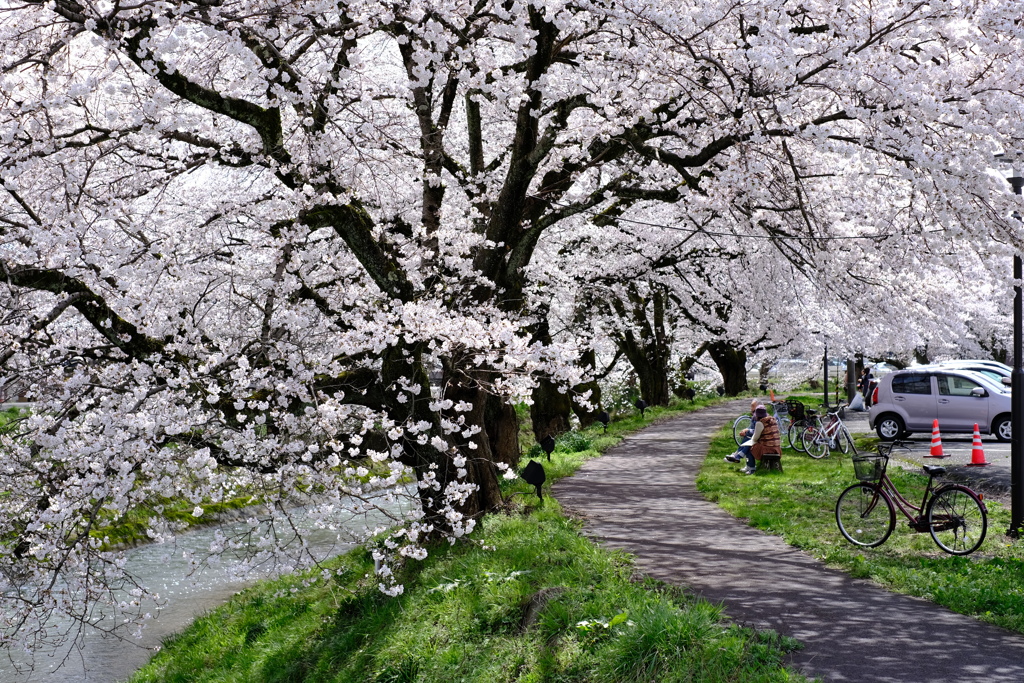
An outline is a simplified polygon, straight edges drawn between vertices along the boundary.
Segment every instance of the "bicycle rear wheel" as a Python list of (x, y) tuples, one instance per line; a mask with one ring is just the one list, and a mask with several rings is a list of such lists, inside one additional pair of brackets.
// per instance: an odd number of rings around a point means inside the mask
[(751, 415), (742, 415), (735, 420), (733, 424), (733, 433), (736, 444), (738, 446), (749, 437), (741, 436), (741, 432), (750, 428), (752, 421)]
[(835, 510), (836, 521), (840, 531), (847, 540), (855, 545), (866, 547), (876, 547), (887, 541), (895, 526), (895, 510), (887, 495), (877, 486), (866, 483), (858, 483), (849, 487), (840, 494)]
[(985, 508), (975, 493), (965, 486), (957, 485), (949, 485), (938, 490), (933, 496), (927, 508), (927, 519), (930, 534), (937, 545), (946, 552), (955, 555), (966, 555), (972, 553), (982, 544), (987, 532), (987, 516)]
[(787, 417), (778, 418), (781, 443), (782, 448), (791, 447), (792, 443), (790, 437), (791, 420)]
[(800, 437), (802, 450), (808, 454), (811, 458), (820, 459), (826, 456), (829, 452), (829, 439), (824, 431), (815, 426), (805, 428)]

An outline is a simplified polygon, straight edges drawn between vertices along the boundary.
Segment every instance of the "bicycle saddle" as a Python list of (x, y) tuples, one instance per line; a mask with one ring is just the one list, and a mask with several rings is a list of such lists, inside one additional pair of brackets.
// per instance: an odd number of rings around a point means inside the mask
[(926, 473), (933, 477), (938, 476), (943, 476), (946, 472), (946, 468), (942, 466), (935, 466), (923, 465), (922, 468)]

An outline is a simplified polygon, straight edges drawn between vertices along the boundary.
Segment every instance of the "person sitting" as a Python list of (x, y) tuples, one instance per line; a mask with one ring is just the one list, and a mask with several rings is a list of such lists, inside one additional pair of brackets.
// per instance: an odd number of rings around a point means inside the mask
[(781, 430), (776, 418), (769, 415), (762, 405), (755, 411), (756, 424), (751, 440), (753, 444), (747, 460), (747, 474), (752, 474), (756, 470), (757, 462), (762, 460), (763, 456), (772, 455), (782, 457)]
[(756, 471), (757, 463), (765, 455), (781, 455), (781, 432), (776, 418), (769, 415), (763, 405), (759, 405), (754, 411), (755, 422), (752, 434), (740, 449), (746, 460), (746, 466), (740, 471), (746, 474), (752, 474)]
[[(745, 440), (753, 435), (755, 420), (754, 415), (758, 407), (764, 407), (759, 399), (755, 398), (751, 400), (750, 409), (751, 415), (749, 427), (739, 432), (739, 436)], [(738, 463), (746, 456), (746, 452), (741, 448), (723, 459), (727, 462)]]

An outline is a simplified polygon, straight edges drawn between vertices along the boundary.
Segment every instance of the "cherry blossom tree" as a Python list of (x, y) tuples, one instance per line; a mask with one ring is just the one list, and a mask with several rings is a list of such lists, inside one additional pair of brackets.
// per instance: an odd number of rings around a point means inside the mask
[[(514, 401), (527, 399), (538, 382), (584, 387), (587, 350), (536, 332), (554, 281), (575, 301), (608, 265), (579, 245), (636, 247), (614, 270), (666, 259), (685, 273), (695, 260), (681, 257), (680, 234), (625, 219), (684, 228), (687, 250), (755, 253), (751, 267), (770, 258), (825, 281), (935, 241), (970, 242), (979, 229), (1004, 246), (1019, 244), (1011, 199), (985, 171), (993, 152), (1011, 149), (1023, 137), (1020, 9), (1003, 2), (846, 4), (727, 1), (688, 5), (630, 0), (539, 1), (203, 0), (86, 3), (79, 0), (9, 0), (0, 11), (0, 99), (0, 299), (4, 304), (0, 372), (32, 383), (36, 407), (31, 416), (4, 437), (0, 479), (0, 574), (19, 589), (0, 598), (5, 642), (33, 632), (55, 611), (88, 621), (89, 607), (126, 576), (122, 558), (93, 533), (133, 509), (172, 497), (202, 505), (243, 491), (274, 507), (282, 520), (300, 499), (325, 518), (333, 506), (375, 506), (371, 493), (404, 496), (411, 477), (417, 509), (378, 546), (382, 587), (396, 593), (392, 559), (424, 556), (426, 539), (463, 537), (479, 515), (501, 504), (499, 477), (513, 472), (519, 456)], [(304, 567), (315, 560), (257, 519), (264, 540), (253, 560)], [(952, 265), (957, 255), (936, 249), (929, 258)], [(856, 238), (857, 254), (831, 248)]]

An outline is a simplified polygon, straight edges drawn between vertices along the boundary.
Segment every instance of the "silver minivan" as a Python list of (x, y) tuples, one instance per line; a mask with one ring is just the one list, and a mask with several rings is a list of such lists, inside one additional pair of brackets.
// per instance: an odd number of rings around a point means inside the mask
[(883, 377), (875, 389), (869, 415), (869, 424), (883, 441), (902, 438), (914, 432), (930, 431), (934, 420), (938, 419), (941, 432), (958, 433), (972, 433), (974, 424), (978, 424), (980, 432), (992, 434), (1000, 441), (1009, 441), (1011, 437), (1010, 389), (987, 375), (967, 370), (932, 366), (893, 372)]

